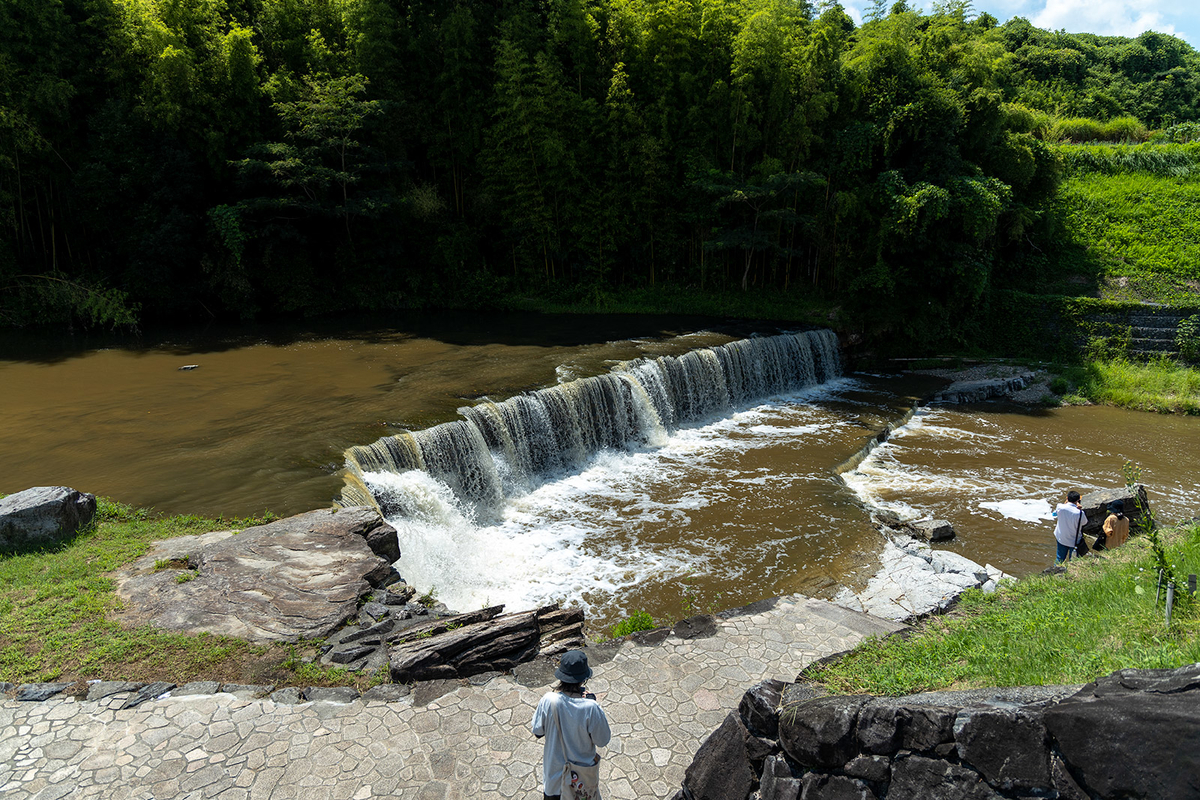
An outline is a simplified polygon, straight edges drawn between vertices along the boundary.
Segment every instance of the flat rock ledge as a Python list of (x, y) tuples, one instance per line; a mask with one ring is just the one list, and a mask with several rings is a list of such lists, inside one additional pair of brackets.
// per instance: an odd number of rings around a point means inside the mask
[(227, 635), (261, 643), (325, 637), (358, 614), (359, 601), (375, 589), (400, 580), (390, 563), (400, 556), (395, 530), (371, 508), (356, 507), (333, 510), (318, 510), (248, 529), (163, 540), (148, 554), (117, 573), (118, 594), (127, 606), (121, 617), (126, 624), (150, 624), (170, 630)]
[(1016, 580), (992, 565), (981, 565), (955, 552), (933, 549), (926, 541), (888, 531), (880, 561), (880, 569), (868, 582), (866, 588), (858, 592), (844, 587), (833, 600), (838, 605), (894, 621), (908, 622), (928, 614), (946, 610), (969, 588), (980, 588), (989, 593), (995, 590), (1001, 580)]
[(930, 399), (930, 403), (953, 404), (977, 403), (1000, 397), (1010, 396), (1027, 388), (1036, 378), (1036, 372), (1028, 372), (1008, 377), (980, 380), (958, 381), (941, 390)]
[(901, 697), (827, 696), (811, 684), (764, 681), (746, 692), (739, 707), (702, 744), (673, 800), (994, 800), (1037, 797), (1082, 800), (1097, 798), (1179, 798), (1200, 796), (1200, 715), (1200, 663), (1173, 670), (1122, 670), (1084, 686), (1025, 687), (928, 693)]

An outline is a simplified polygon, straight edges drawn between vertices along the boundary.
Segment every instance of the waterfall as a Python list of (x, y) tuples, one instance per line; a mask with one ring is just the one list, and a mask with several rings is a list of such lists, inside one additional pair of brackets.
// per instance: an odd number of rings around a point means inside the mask
[(463, 418), (419, 431), (385, 437), (369, 445), (351, 447), (346, 453), (347, 478), (341, 505), (375, 504), (387, 518), (416, 514), (422, 499), (374, 486), (368, 474), (422, 471), (450, 489), (464, 514), (480, 523), (497, 517), (505, 500), (536, 488), (547, 476), (578, 468), (598, 452), (659, 444), (678, 426), (722, 416), (751, 401), (821, 383), (841, 375), (837, 336), (829, 329), (744, 339), (679, 355), (640, 359), (615, 366), (609, 373), (576, 380), (510, 398), (458, 409)]

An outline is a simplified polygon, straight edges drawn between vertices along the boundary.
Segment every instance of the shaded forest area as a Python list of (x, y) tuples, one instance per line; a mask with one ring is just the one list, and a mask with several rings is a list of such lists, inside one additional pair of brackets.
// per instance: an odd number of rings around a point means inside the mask
[(649, 287), (821, 297), (918, 341), (961, 337), (996, 286), (1037, 282), (1057, 234), (1053, 204), (1063, 169), (1054, 142), (1078, 137), (1144, 139), (1149, 126), (1179, 140), (1200, 123), (1200, 55), (1179, 39), (1151, 32), (1134, 39), (1046, 32), (1019, 18), (1003, 24), (956, 1), (923, 13), (877, 0), (861, 28), (836, 3), (814, 7), (801, 0), (6, 0), (0, 11), (0, 324), (133, 324), (140, 320), (320, 313), (422, 306), (488, 307), (516, 294), (585, 303)]

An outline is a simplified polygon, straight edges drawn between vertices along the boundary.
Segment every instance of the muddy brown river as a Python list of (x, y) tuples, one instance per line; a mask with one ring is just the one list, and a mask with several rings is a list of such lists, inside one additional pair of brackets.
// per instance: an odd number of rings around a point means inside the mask
[[(597, 628), (639, 608), (663, 621), (798, 590), (819, 595), (866, 579), (881, 545), (863, 505), (952, 520), (960, 535), (949, 547), (1018, 575), (1042, 569), (1054, 559), (1048, 510), (1067, 489), (1118, 485), (1123, 460), (1138, 462), (1160, 518), (1190, 517), (1200, 509), (1200, 421), (1096, 407), (1032, 411), (1015, 407), (925, 408), (853, 471), (839, 478), (835, 468), (886, 425), (894, 423), (941, 382), (912, 376), (829, 373), (821, 338), (771, 339), (790, 343), (770, 359), (811, 359), (779, 388), (751, 397), (731, 389), (713, 401), (706, 380), (736, 369), (745, 386), (775, 386), (746, 366), (771, 360), (737, 343), (754, 332), (778, 336), (778, 329), (687, 318), (437, 315), (348, 329), (320, 327), (181, 331), (133, 343), (0, 340), (0, 492), (60, 483), (165, 512), (235, 516), (270, 510), (283, 515), (329, 505), (347, 489), (347, 449), (383, 440), (429, 442), (446, 422), (473, 431), (470, 444), (486, 463), (454, 478), (428, 448), (414, 460), (354, 465), (351, 486), (369, 490), (401, 533), (401, 574), (461, 611), (503, 601), (513, 610), (551, 599), (586, 605)], [(565, 427), (576, 426), (569, 458), (486, 423), (503, 418), (566, 443)], [(672, 421), (657, 391), (679, 399), (686, 386), (689, 414)], [(595, 416), (614, 407), (627, 416), (623, 441)], [(677, 383), (663, 389), (647, 374), (648, 363)], [(561, 386), (566, 402), (542, 390)]]

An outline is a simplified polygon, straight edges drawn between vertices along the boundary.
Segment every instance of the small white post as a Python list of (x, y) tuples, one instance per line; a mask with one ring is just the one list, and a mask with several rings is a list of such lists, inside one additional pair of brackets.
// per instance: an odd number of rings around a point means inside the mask
[(1166, 606), (1165, 619), (1167, 628), (1170, 628), (1172, 611), (1176, 586), (1174, 582), (1170, 582), (1167, 587), (1166, 600)]

